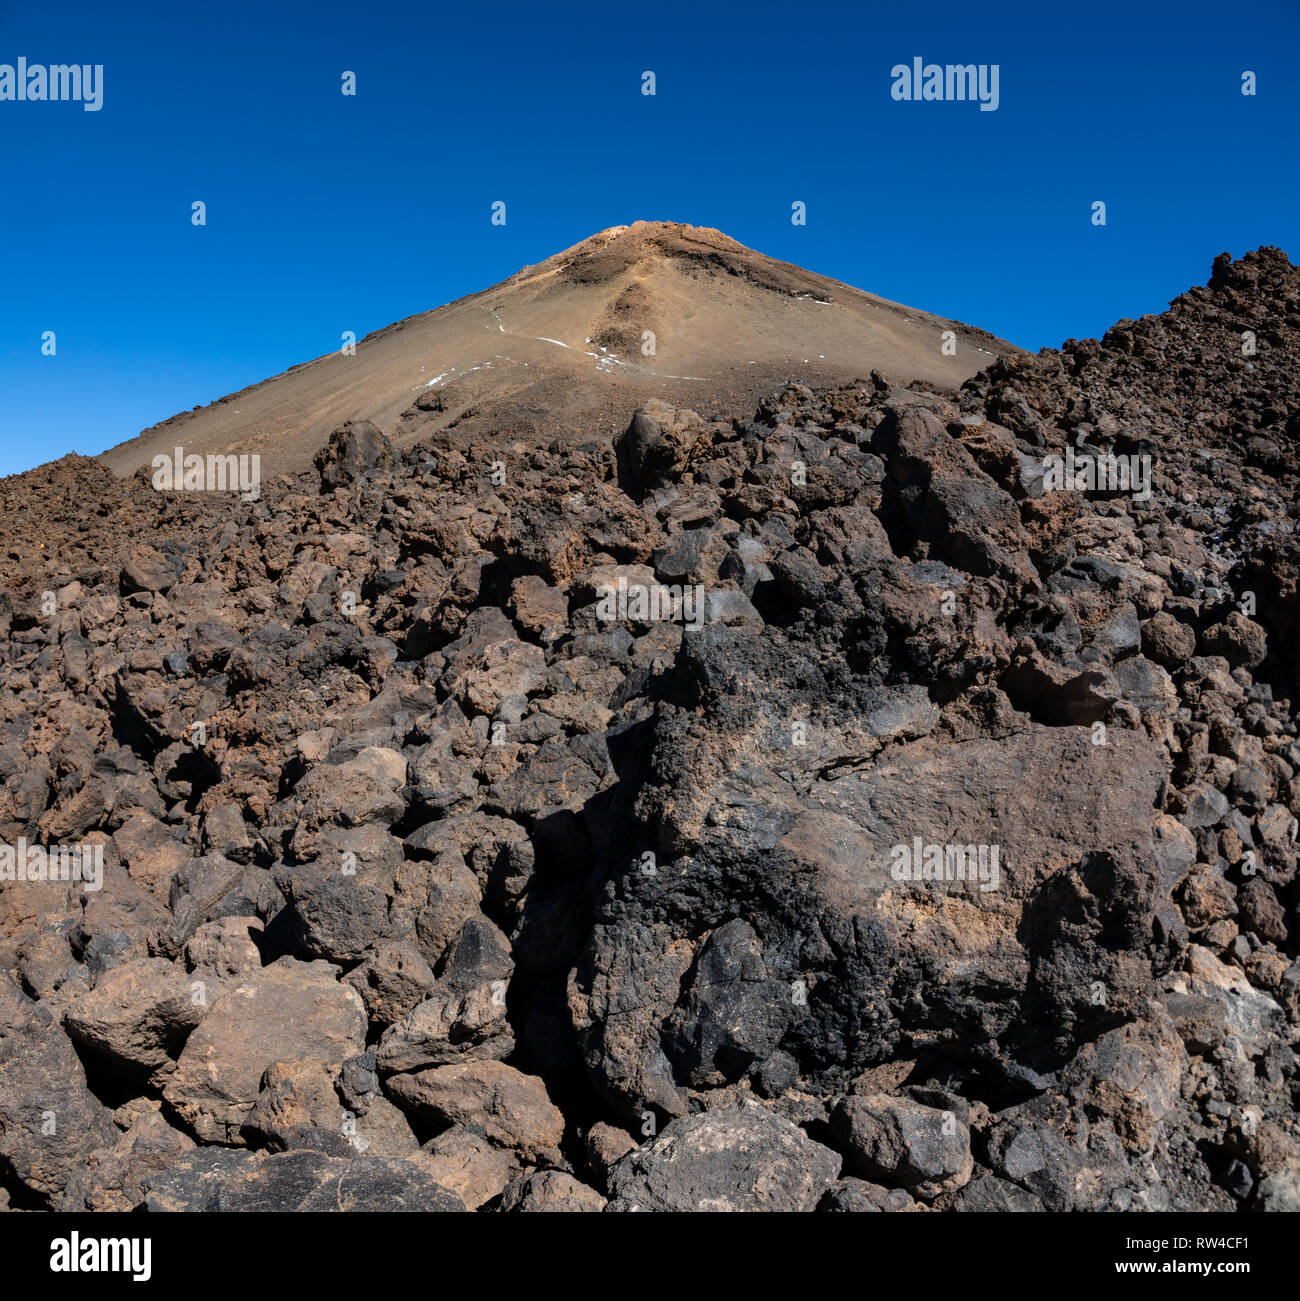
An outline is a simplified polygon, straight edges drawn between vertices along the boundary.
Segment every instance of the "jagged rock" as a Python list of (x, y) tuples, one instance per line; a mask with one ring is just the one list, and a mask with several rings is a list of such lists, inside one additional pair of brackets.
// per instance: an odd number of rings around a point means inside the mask
[(1163, 1131), (1161, 1124), (1178, 1103), (1183, 1075), (1189, 1062), (1169, 1019), (1154, 1009), (1150, 1018), (1111, 1030), (1091, 1044), (1085, 1046), (1061, 1075), (1064, 1091), (1096, 1114), (1104, 1115), (1125, 1140), (1125, 1147), (1134, 1152), (1149, 1152)]
[(1003, 1212), (1024, 1213), (1039, 1212), (1044, 1209), (1038, 1198), (1013, 1183), (990, 1174), (984, 1174), (975, 1178), (961, 1189), (954, 1202), (953, 1210), (969, 1212)]
[(399, 1022), (430, 996), (436, 985), (433, 969), (413, 944), (395, 941), (378, 941), (366, 953), (362, 962), (344, 977), (345, 982), (353, 986), (361, 996), (371, 1023), (387, 1026)]
[(307, 955), (328, 960), (355, 961), (390, 932), (389, 908), (402, 862), (401, 842), (378, 827), (367, 826), (354, 829), (332, 828), (313, 839), (314, 858), (308, 863), (277, 866), (273, 877), (290, 904), (299, 943)]
[(558, 1160), (558, 1146), (564, 1130), (564, 1117), (551, 1102), (542, 1081), (495, 1060), (473, 1060), (390, 1077), (383, 1086), (393, 1100), (413, 1117), (447, 1125), (474, 1125), (480, 1127), (489, 1141), (532, 1163)]
[(144, 544), (134, 546), (129, 557), (122, 566), (120, 581), (122, 591), (124, 595), (134, 592), (158, 592), (164, 590), (176, 581), (177, 574), (172, 564), (154, 548)]
[(616, 446), (621, 486), (635, 497), (640, 498), (669, 481), (674, 472), (681, 473), (706, 435), (705, 421), (693, 411), (675, 408), (666, 403), (653, 399), (635, 413), (627, 430)]
[(602, 1211), (606, 1204), (605, 1198), (567, 1173), (555, 1170), (544, 1170), (527, 1175), (511, 1184), (503, 1192), (500, 1209), (504, 1212), (525, 1213), (535, 1212), (586, 1213)]
[[(1002, 1114), (989, 1140), (988, 1163), (996, 1176), (1036, 1198), (1044, 1209), (1054, 1211), (1100, 1209), (1099, 1188), (1106, 1177), (1099, 1159), (1088, 1154), (1074, 1134), (1070, 1140), (1061, 1131), (1061, 1117), (1044, 1115), (1046, 1108), (1035, 1102), (1014, 1107)], [(1115, 1183), (1122, 1182), (1123, 1174), (1111, 1173)]]
[(270, 1155), (207, 1147), (187, 1155), (164, 1170), (144, 1177), (145, 1205), (149, 1211), (211, 1212), (216, 1211), (286, 1212), (352, 1211), (393, 1212), (464, 1212), (464, 1203), (411, 1161), (377, 1158), (335, 1158), (316, 1152), (302, 1151)]
[(89, 1153), (84, 1167), (74, 1172), (57, 1202), (57, 1209), (70, 1211), (109, 1211), (122, 1213), (140, 1209), (145, 1197), (143, 1182), (147, 1177), (170, 1167), (180, 1157), (194, 1150), (196, 1145), (189, 1136), (167, 1124), (156, 1100), (139, 1107), (115, 1146)]
[(1239, 1039), (1244, 1049), (1253, 1056), (1263, 1052), (1267, 1044), (1278, 1034), (1285, 1019), (1281, 1006), (1266, 993), (1252, 987), (1242, 972), (1221, 962), (1212, 952), (1199, 945), (1193, 945), (1188, 951), (1186, 971), (1172, 974), (1166, 982), (1173, 992), (1190, 994), (1211, 999), (1222, 1008), (1227, 1030)]
[(375, 424), (367, 420), (356, 420), (348, 422), (332, 433), (328, 444), (316, 455), (315, 463), (320, 475), (321, 491), (329, 491), (354, 481), (367, 472), (394, 464), (395, 454), (389, 441)]
[(208, 812), (203, 822), (203, 843), (208, 852), (225, 858), (233, 862), (244, 863), (250, 862), (257, 850), (255, 838), (251, 835), (238, 807), (232, 803), (217, 806)]
[(330, 1072), (317, 1062), (309, 1061), (273, 1062), (263, 1075), (258, 1096), (244, 1119), (241, 1133), (249, 1143), (276, 1151), (310, 1148), (332, 1155), (348, 1155), (351, 1142), (343, 1127), (343, 1110), (333, 1086)]
[(678, 1045), (673, 1059), (690, 1072), (691, 1082), (700, 1088), (732, 1081), (745, 1074), (755, 1062), (768, 1058), (780, 1041), (792, 1014), (788, 986), (770, 978), (763, 959), (761, 942), (748, 924), (738, 918), (715, 930), (701, 948), (686, 982), (685, 1004), (670, 1023)]
[(19, 1181), (35, 1193), (49, 1198), (60, 1193), (81, 1169), (92, 1151), (114, 1145), (118, 1136), (108, 1111), (87, 1088), (85, 1073), (72, 1044), (51, 1011), (27, 997), (6, 973), (0, 973), (0, 1155)]
[(851, 1213), (914, 1212), (925, 1208), (901, 1188), (889, 1188), (850, 1176), (838, 1180), (822, 1200), (818, 1210), (830, 1213)]
[(1288, 929), (1284, 910), (1272, 886), (1262, 878), (1252, 877), (1243, 882), (1236, 891), (1237, 919), (1241, 929), (1257, 934), (1261, 939), (1284, 945), (1288, 937)]
[(1261, 1181), (1255, 1193), (1256, 1203), (1260, 1210), (1268, 1212), (1295, 1212), (1300, 1210), (1300, 1169), (1286, 1169), (1269, 1175)]
[(1194, 655), (1196, 647), (1196, 631), (1167, 612), (1161, 611), (1152, 616), (1142, 627), (1141, 638), (1143, 652), (1165, 668), (1172, 671), (1188, 661)]
[(1206, 655), (1222, 655), (1231, 665), (1252, 668), (1261, 663), (1267, 654), (1267, 636), (1265, 630), (1256, 623), (1236, 611), (1231, 611), (1224, 621), (1205, 630), (1201, 637), (1201, 648)]
[(166, 930), (166, 945), (169, 952), (179, 948), (205, 924), (227, 918), (255, 917), (264, 922), (281, 911), (284, 899), (271, 873), (252, 865), (241, 865), (213, 855), (189, 860), (172, 878), (168, 903), (173, 918)]
[(627, 1131), (598, 1121), (586, 1135), (586, 1145), (601, 1188), (607, 1187), (608, 1172), (625, 1156), (637, 1147), (637, 1143)]
[(184, 956), (189, 970), (197, 975), (208, 974), (218, 979), (235, 977), (262, 969), (262, 959), (258, 943), (264, 932), (263, 922), (257, 917), (228, 916), (200, 925), (185, 943)]
[(968, 1126), (954, 1114), (906, 1099), (873, 1095), (844, 1098), (837, 1106), (831, 1120), (835, 1133), (844, 1146), (850, 1166), (862, 1177), (890, 1186), (903, 1187), (927, 1201), (960, 1187), (969, 1180), (973, 1167)]
[(175, 1070), (164, 1086), (164, 1097), (193, 1133), (204, 1142), (243, 1144), (242, 1128), (257, 1098), (266, 1069), (276, 1062), (297, 1061), (336, 1068), (347, 1058), (362, 1050), (367, 1020), (357, 992), (337, 981), (337, 969), (324, 962), (303, 963), (284, 958), (227, 986), (186, 1043)]
[(110, 968), (97, 980), (94, 989), (73, 1000), (64, 1011), (63, 1024), (75, 1043), (117, 1071), (143, 1079), (170, 1067), (193, 1029), (200, 1023), (209, 1008), (205, 999), (198, 997), (185, 970), (164, 959), (139, 959)]
[(1186, 826), (1194, 831), (1202, 828), (1216, 826), (1228, 811), (1227, 799), (1217, 790), (1205, 784), (1198, 784), (1189, 791), (1184, 799), (1185, 809), (1181, 819)]
[(385, 1031), (377, 1047), (377, 1066), (382, 1072), (409, 1071), (471, 1057), (505, 1058), (514, 1050), (514, 1039), (506, 1019), (508, 983), (514, 968), (508, 941), (485, 917), (467, 920), (449, 947), (428, 998), (417, 1005), (402, 1020)]
[(498, 1198), (519, 1172), (516, 1162), (508, 1153), (493, 1145), (480, 1129), (463, 1125), (454, 1125), (426, 1144), (410, 1158), (442, 1186), (459, 1196), (470, 1210), (475, 1210)]
[(840, 1173), (840, 1159), (835, 1153), (815, 1142), (796, 1126), (754, 1103), (739, 1109), (676, 1119), (650, 1144), (627, 1155), (609, 1172), (610, 1210), (719, 1211), (812, 1211)]

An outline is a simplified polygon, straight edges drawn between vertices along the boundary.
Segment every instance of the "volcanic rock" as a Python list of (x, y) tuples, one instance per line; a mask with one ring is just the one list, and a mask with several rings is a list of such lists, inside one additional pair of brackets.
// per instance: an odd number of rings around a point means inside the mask
[[(947, 1211), (1284, 1209), (1295, 1205), (1300, 984), (1300, 721), (1298, 717), (1300, 274), (1276, 248), (1227, 259), (1165, 311), (1035, 355), (756, 255), (713, 231), (641, 224), (606, 232), (498, 286), (161, 426), (96, 462), (71, 456), (0, 484), (6, 566), (0, 582), (0, 847), (77, 845), (94, 874), (0, 872), (0, 1192), (13, 1206), (63, 1209), (577, 1209)], [(268, 459), (259, 495), (155, 491), (139, 467), (183, 441), (187, 451), (254, 450)], [(1150, 495), (1055, 486), (1045, 460), (1150, 457)]]

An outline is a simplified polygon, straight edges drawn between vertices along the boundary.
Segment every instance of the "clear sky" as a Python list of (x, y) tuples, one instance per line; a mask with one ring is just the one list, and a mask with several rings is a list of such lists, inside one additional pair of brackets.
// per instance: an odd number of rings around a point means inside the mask
[[(165, 418), (336, 348), (344, 329), (363, 333), (487, 286), (607, 226), (654, 218), (717, 227), (751, 247), (899, 301), (980, 326), (1031, 349), (1101, 332), (1118, 318), (1152, 312), (1208, 275), (1213, 255), (1277, 243), (1300, 261), (1300, 6), (1296, 0), (1046, 3), (765, 3), (484, 4), (451, 7), (384, 0), (298, 3), (0, 4), (0, 64), (103, 64), (103, 104), (0, 102), (0, 475), (75, 451), (94, 454)], [(890, 68), (919, 56), (927, 62), (999, 65), (999, 107), (894, 101)], [(792, 202), (807, 203), (807, 225), (791, 225)], [(1108, 204), (1105, 228), (1090, 220), (1095, 200)], [(507, 203), (505, 227), (489, 222), (496, 200)], [(206, 203), (207, 226), (191, 224), (193, 202)], [(1245, 70), (1257, 74), (1257, 95), (1240, 93)], [(343, 72), (356, 73), (356, 97), (341, 94)], [(656, 73), (656, 95), (642, 95), (642, 72)], [(55, 332), (55, 356), (42, 356), (43, 332)]]

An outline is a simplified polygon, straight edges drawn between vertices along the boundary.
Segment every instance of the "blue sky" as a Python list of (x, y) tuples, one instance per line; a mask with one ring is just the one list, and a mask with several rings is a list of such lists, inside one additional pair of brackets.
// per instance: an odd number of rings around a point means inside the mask
[[(153, 423), (337, 347), (343, 329), (361, 334), (487, 286), (605, 227), (645, 218), (715, 226), (754, 248), (900, 301), (981, 326), (1031, 349), (1102, 331), (1118, 318), (1162, 310), (1176, 293), (1207, 278), (1213, 255), (1274, 242), (1299, 259), (1300, 9), (1293, 0), (1259, 0), (1230, 10), (1214, 3), (962, 4), (636, 4), (572, 6), (496, 3), (454, 8), (400, 3), (61, 4), (0, 3), (0, 62), (104, 64), (102, 111), (70, 103), (0, 103), (0, 475), (75, 451), (97, 453)], [(889, 69), (918, 55), (928, 62), (999, 64), (1000, 107), (893, 101)], [(1107, 227), (1091, 225), (1092, 201), (1107, 203)], [(1258, 75), (1257, 96), (1240, 94), (1242, 71)], [(357, 73), (357, 96), (339, 93), (344, 70)], [(807, 225), (790, 224), (792, 201), (807, 203)], [(493, 201), (508, 204), (504, 228), (489, 223)], [(190, 224), (194, 200), (207, 204), (207, 227)], [(657, 95), (641, 95), (642, 71), (656, 72)], [(44, 331), (56, 332), (56, 356), (41, 355)]]

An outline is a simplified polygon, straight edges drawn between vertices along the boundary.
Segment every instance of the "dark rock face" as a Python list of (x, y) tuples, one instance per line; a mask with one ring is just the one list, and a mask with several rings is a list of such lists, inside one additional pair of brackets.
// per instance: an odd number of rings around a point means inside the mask
[(144, 1180), (146, 1209), (158, 1211), (193, 1211), (332, 1212), (353, 1210), (379, 1212), (464, 1212), (464, 1204), (411, 1162), (373, 1158), (335, 1159), (310, 1151), (268, 1155), (211, 1149), (188, 1155), (163, 1172)]
[(31, 1192), (54, 1199), (74, 1177), (91, 1153), (116, 1141), (111, 1114), (87, 1088), (85, 1072), (68, 1038), (50, 1009), (26, 997), (8, 975), (0, 979), (0, 1133), (3, 1137), (5, 1162), (17, 1180)]
[(610, 1173), (611, 1211), (659, 1210), (666, 1211), (813, 1211), (839, 1173), (840, 1159), (834, 1152), (810, 1139), (797, 1125), (752, 1102), (736, 1110), (722, 1110), (673, 1121), (656, 1141), (624, 1157)]
[(366, 420), (348, 422), (333, 433), (328, 443), (315, 457), (315, 465), (320, 474), (322, 491), (330, 491), (359, 479), (364, 474), (375, 469), (392, 467), (395, 460), (394, 448), (382, 432), (373, 422)]
[(961, 1189), (969, 1179), (973, 1165), (968, 1127), (951, 1112), (902, 1098), (853, 1096), (843, 1100), (832, 1115), (832, 1125), (847, 1154), (850, 1165), (860, 1174), (890, 1186), (901, 1186), (929, 1202), (941, 1193)]
[[(701, 1210), (921, 1211), (1294, 1208), (1300, 1179), (1295, 1043), (1300, 1025), (1300, 742), (1297, 716), (1300, 274), (1274, 249), (1216, 267), (1166, 312), (1036, 356), (998, 361), (954, 393), (892, 388), (880, 376), (824, 394), (793, 384), (729, 419), (648, 403), (618, 439), (538, 447), (512, 433), (459, 446), (446, 436), (399, 456), (372, 424), (345, 425), (308, 473), (263, 484), (262, 496), (160, 494), (73, 457), (0, 485), (8, 562), (0, 591), (0, 845), (77, 846), (92, 876), (0, 868), (0, 1182), (17, 1205), (101, 1209)], [(1150, 457), (1149, 490), (1053, 484), (1047, 459)]]

